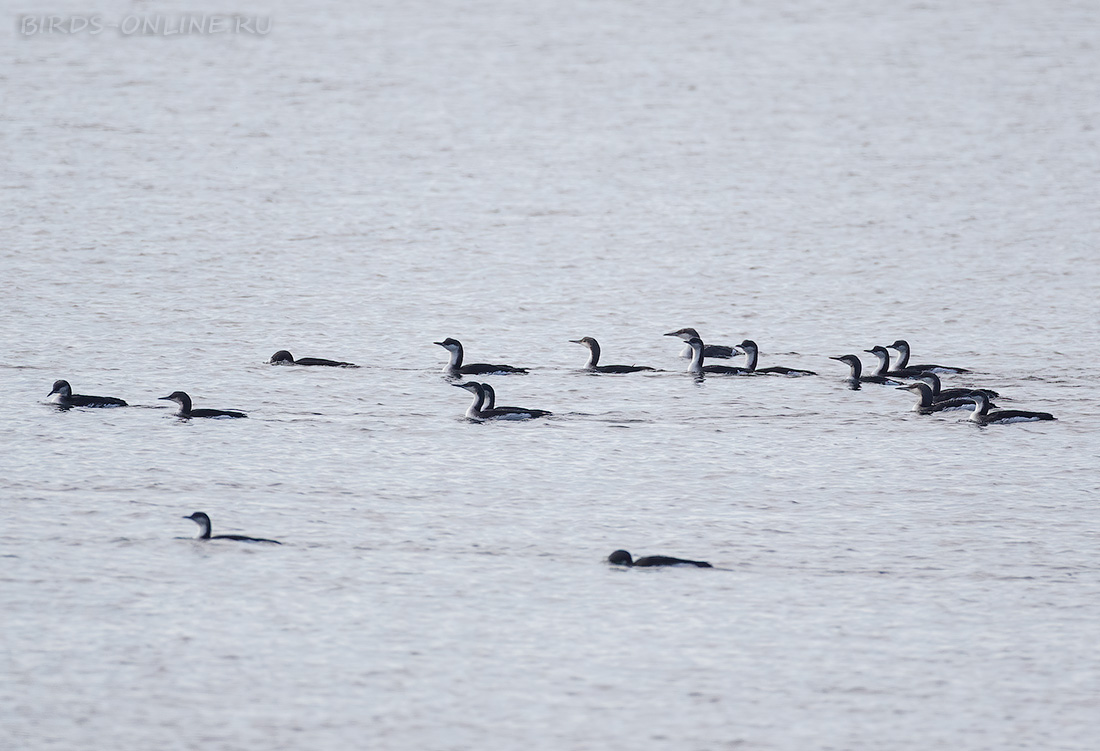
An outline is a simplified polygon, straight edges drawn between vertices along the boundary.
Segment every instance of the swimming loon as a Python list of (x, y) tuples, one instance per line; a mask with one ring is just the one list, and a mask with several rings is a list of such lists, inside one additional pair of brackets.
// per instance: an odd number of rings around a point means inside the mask
[(985, 394), (975, 393), (968, 397), (974, 401), (974, 410), (968, 419), (981, 425), (994, 424), (1004, 424), (1016, 422), (1047, 420), (1056, 420), (1054, 416), (1049, 413), (1017, 410), (999, 410), (989, 413), (990, 403)]
[(879, 365), (873, 375), (880, 376), (892, 376), (904, 378), (917, 378), (926, 371), (916, 367), (890, 368), (890, 355), (887, 348), (877, 345), (869, 349), (863, 351), (873, 354), (879, 359)]
[(762, 368), (757, 368), (759, 349), (757, 345), (754, 341), (746, 339), (737, 346), (746, 353), (747, 357), (746, 369), (751, 373), (774, 374), (797, 376), (808, 375), (818, 375), (814, 371), (794, 369), (781, 366), (773, 366)]
[(900, 382), (883, 376), (877, 375), (862, 376), (862, 366), (861, 362), (857, 356), (852, 354), (840, 356), (831, 356), (830, 359), (841, 361), (849, 365), (850, 369), (850, 373), (848, 380), (850, 387), (854, 390), (858, 390), (861, 383), (872, 383), (886, 385), (901, 385)]
[(302, 358), (295, 360), (289, 351), (285, 350), (281, 350), (272, 355), (269, 363), (273, 365), (278, 364), (309, 366), (323, 366), (353, 368), (360, 367), (352, 363), (317, 358)]
[(471, 381), (460, 384), (451, 384), (456, 387), (465, 389), (474, 394), (474, 400), (466, 413), (467, 418), (473, 420), (486, 420), (491, 419), (514, 420), (531, 419), (549, 416), (551, 412), (543, 410), (519, 408), (501, 408), (483, 409), (485, 402), (485, 389), (481, 383)]
[(482, 381), (481, 385), (483, 389), (485, 397), (484, 403), (482, 407), (482, 412), (489, 411), (507, 412), (516, 414), (532, 412), (532, 410), (517, 407), (507, 406), (497, 407), (495, 391), (491, 384)]
[(702, 364), (705, 350), (703, 342), (697, 337), (693, 337), (687, 341), (693, 352), (693, 357), (689, 368), (689, 372), (697, 376), (708, 374), (735, 375), (750, 375), (753, 373), (745, 368), (731, 366), (711, 365), (705, 366)]
[(896, 361), (895, 368), (901, 370), (908, 368), (912, 368), (922, 372), (927, 371), (951, 373), (966, 373), (971, 372), (964, 368), (931, 364), (927, 364), (909, 365), (910, 351), (910, 346), (907, 341), (899, 339), (887, 347), (899, 352), (898, 360)]
[(74, 395), (68, 382), (64, 380), (56, 380), (53, 384), (51, 392), (47, 396), (52, 397), (51, 401), (61, 407), (66, 408), (75, 406), (82, 407), (106, 407), (129, 406), (122, 398), (82, 395)]
[(932, 392), (932, 401), (935, 402), (958, 398), (967, 397), (974, 393), (984, 393), (988, 398), (993, 399), (1000, 396), (998, 392), (987, 389), (959, 387), (946, 389), (942, 389), (940, 378), (933, 371), (928, 371), (920, 374), (919, 379), (926, 382), (931, 386)]
[(451, 376), (495, 374), (515, 373), (526, 374), (528, 369), (506, 365), (476, 364), (463, 365), (463, 348), (461, 343), (452, 337), (439, 342), (434, 343), (445, 348), (451, 353), (451, 360), (443, 370), (444, 374)]
[(244, 413), (239, 411), (208, 409), (192, 409), (192, 401), (187, 393), (180, 391), (176, 391), (165, 397), (160, 397), (159, 400), (167, 400), (176, 402), (181, 407), (176, 416), (185, 419), (196, 417), (211, 418), (219, 417), (238, 418), (244, 418), (248, 416)]
[(266, 543), (281, 544), (279, 541), (270, 539), (252, 537), (240, 535), (211, 535), (211, 521), (208, 515), (203, 512), (195, 512), (190, 515), (182, 517), (193, 521), (201, 527), (201, 533), (197, 539), (205, 540), (218, 539), (251, 542), (261, 542)]
[[(704, 357), (716, 359), (729, 359), (738, 354), (736, 347), (721, 345), (705, 345), (704, 350)], [(676, 336), (682, 339), (686, 342), (693, 338), (701, 338), (697, 331), (693, 328), (683, 328), (676, 331), (666, 333), (664, 336)], [(693, 352), (689, 344), (680, 353), (679, 357), (690, 360), (693, 356)]]
[(585, 366), (585, 370), (592, 372), (618, 374), (645, 371), (654, 371), (653, 367), (630, 365), (598, 365), (601, 352), (600, 344), (594, 338), (586, 336), (578, 340), (570, 340), (570, 342), (580, 344), (587, 347), (590, 351), (589, 359)]
[(931, 414), (936, 412), (960, 409), (970, 409), (973, 401), (969, 398), (955, 398), (937, 401), (933, 400), (932, 386), (922, 381), (916, 381), (909, 384), (895, 387), (899, 390), (907, 390), (917, 394), (919, 398), (912, 410), (923, 415)]
[(631, 554), (625, 550), (615, 550), (608, 558), (608, 563), (630, 567), (647, 567), (681, 565), (690, 565), (702, 568), (714, 568), (708, 562), (691, 560), (665, 556), (650, 556), (633, 560)]

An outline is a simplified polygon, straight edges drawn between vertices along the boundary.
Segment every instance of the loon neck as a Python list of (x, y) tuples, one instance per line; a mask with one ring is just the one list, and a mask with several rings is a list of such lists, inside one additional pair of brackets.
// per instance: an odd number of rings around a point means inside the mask
[(450, 350), (450, 362), (448, 368), (451, 370), (456, 370), (462, 367), (463, 361), (463, 346), (459, 343), (454, 347), (456, 348)]
[(597, 368), (601, 353), (600, 345), (594, 339), (586, 343), (590, 351), (589, 359), (585, 366), (586, 369), (593, 370)]
[(697, 337), (693, 337), (688, 343), (692, 350), (692, 360), (689, 369), (692, 373), (703, 373), (703, 359), (704, 343)]
[(894, 367), (899, 370), (906, 368), (910, 357), (910, 348), (908, 343), (902, 339), (895, 342), (892, 348), (896, 350), (899, 354)]
[(489, 383), (482, 383), (484, 398), (482, 408), (489, 411), (495, 407), (495, 390)]
[(871, 375), (878, 376), (885, 376), (890, 369), (890, 365), (889, 361), (890, 357), (888, 352), (882, 347), (877, 346), (867, 352), (875, 355), (879, 360), (879, 366), (875, 372)]
[(931, 386), (926, 383), (918, 381), (910, 385), (910, 390), (916, 389), (918, 392), (920, 397), (919, 408), (928, 408), (932, 406), (933, 392)]
[(466, 412), (466, 416), (471, 419), (476, 419), (480, 418), (485, 400), (485, 389), (478, 383), (473, 383), (474, 389), (474, 401)]
[(745, 353), (747, 357), (746, 369), (750, 372), (754, 372), (757, 366), (759, 353), (757, 345), (754, 343), (747, 340), (741, 344), (740, 347)]

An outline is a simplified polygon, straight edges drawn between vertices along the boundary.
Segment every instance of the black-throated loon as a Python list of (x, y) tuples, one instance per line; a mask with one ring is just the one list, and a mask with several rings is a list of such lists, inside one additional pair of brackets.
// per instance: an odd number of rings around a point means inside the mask
[(928, 371), (950, 373), (970, 373), (968, 369), (950, 366), (945, 366), (933, 364), (923, 364), (909, 365), (910, 351), (910, 346), (907, 341), (899, 339), (887, 347), (899, 351), (899, 356), (895, 364), (895, 369), (900, 369), (913, 368), (921, 372)]
[(886, 385), (901, 385), (899, 381), (883, 376), (876, 375), (862, 376), (862, 364), (857, 355), (851, 354), (839, 356), (831, 356), (830, 359), (840, 361), (849, 365), (850, 369), (848, 380), (850, 387), (854, 390), (858, 390), (861, 383), (872, 383)]
[(608, 558), (608, 563), (630, 567), (648, 567), (682, 565), (690, 565), (702, 568), (713, 568), (710, 563), (703, 561), (698, 561), (666, 556), (652, 556), (644, 557), (634, 560), (629, 552), (625, 550), (615, 550)]
[(971, 398), (955, 398), (938, 401), (933, 400), (932, 386), (922, 381), (916, 381), (909, 384), (895, 387), (899, 390), (906, 390), (917, 394), (919, 398), (912, 410), (920, 414), (925, 415), (941, 411), (964, 409), (971, 409), (973, 405)]
[(53, 384), (51, 392), (47, 396), (52, 402), (60, 407), (109, 407), (128, 406), (127, 402), (121, 399), (113, 397), (82, 395), (73, 394), (70, 384), (64, 380), (56, 380)]
[(814, 375), (818, 374), (813, 371), (796, 369), (779, 366), (773, 366), (762, 368), (757, 367), (759, 353), (759, 349), (757, 345), (754, 341), (746, 339), (737, 346), (746, 353), (747, 358), (746, 369), (750, 372), (764, 374), (775, 374), (795, 376)]
[(974, 409), (968, 419), (981, 425), (994, 424), (1004, 424), (1016, 422), (1048, 420), (1056, 419), (1051, 413), (1017, 410), (999, 410), (989, 413), (990, 405), (989, 399), (983, 394), (976, 393), (968, 397), (974, 402)]
[(244, 418), (248, 416), (241, 411), (209, 409), (192, 409), (192, 400), (186, 392), (176, 391), (167, 396), (158, 398), (162, 400), (167, 400), (175, 402), (181, 406), (177, 416), (184, 419), (196, 417), (211, 418), (223, 417), (230, 418)]
[(195, 512), (190, 515), (182, 517), (193, 521), (200, 526), (201, 532), (197, 539), (206, 540), (216, 540), (220, 539), (237, 541), (281, 544), (279, 541), (265, 538), (257, 538), (241, 535), (211, 535), (211, 521), (208, 515), (203, 512)]
[(570, 340), (570, 342), (579, 344), (588, 348), (591, 353), (585, 367), (588, 372), (619, 374), (643, 371), (651, 371), (655, 369), (649, 366), (599, 365), (601, 350), (598, 341), (591, 337), (586, 336), (578, 340)]
[(932, 402), (937, 402), (950, 399), (968, 397), (974, 393), (981, 393), (992, 399), (1000, 396), (998, 392), (988, 389), (959, 387), (946, 389), (942, 389), (941, 381), (937, 374), (931, 371), (926, 371), (920, 375), (919, 379), (928, 383), (932, 390)]
[(890, 355), (886, 348), (879, 345), (875, 345), (870, 349), (863, 350), (874, 355), (879, 359), (879, 365), (873, 374), (877, 376), (892, 376), (904, 378), (917, 378), (925, 371), (918, 368), (907, 367), (899, 368), (897, 367), (891, 368), (890, 363)]
[(358, 366), (352, 363), (318, 358), (302, 358), (295, 360), (289, 351), (285, 350), (281, 350), (272, 355), (269, 363), (273, 365), (279, 364), (309, 366), (322, 366), (352, 368), (357, 368)]
[[(738, 354), (736, 347), (721, 345), (704, 345), (704, 357), (708, 357), (714, 359), (729, 359)], [(666, 333), (664, 336), (675, 336), (681, 338), (686, 342), (693, 338), (701, 338), (698, 332), (693, 328), (683, 328), (676, 331)], [(690, 360), (693, 356), (693, 352), (689, 344), (680, 353), (679, 357)]]
[(474, 394), (474, 400), (466, 413), (467, 418), (473, 420), (514, 420), (531, 419), (549, 416), (551, 412), (543, 410), (519, 408), (503, 408), (483, 409), (485, 402), (485, 390), (481, 383), (471, 381), (460, 384), (451, 384), (457, 387), (467, 390)]
[(526, 374), (529, 369), (505, 365), (496, 365), (479, 363), (463, 365), (463, 346), (459, 341), (453, 338), (448, 338), (440, 342), (434, 343), (445, 348), (450, 352), (451, 358), (447, 366), (443, 370), (444, 374), (451, 376), (497, 374), (505, 374), (509, 373)]
[(497, 407), (495, 390), (492, 385), (486, 382), (482, 382), (481, 385), (483, 389), (485, 398), (482, 408), (482, 412), (488, 411), (507, 412), (516, 414), (525, 413), (530, 413), (532, 410), (517, 407), (507, 406)]
[(697, 376), (707, 374), (732, 375), (752, 375), (751, 371), (745, 368), (731, 366), (711, 365), (702, 365), (705, 345), (698, 337), (693, 337), (687, 341), (693, 352), (693, 357), (688, 371)]

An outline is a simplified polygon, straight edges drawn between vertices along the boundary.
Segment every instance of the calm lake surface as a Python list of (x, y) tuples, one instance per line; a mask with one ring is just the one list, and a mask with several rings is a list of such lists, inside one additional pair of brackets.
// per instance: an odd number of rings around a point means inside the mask
[[(23, 34), (14, 4), (0, 55), (4, 165), (0, 170), (0, 407), (5, 425), (0, 442), (0, 747), (7, 749), (760, 749), (1094, 749), (1100, 736), (1100, 490), (1096, 355), (1099, 343), (1100, 7), (1090, 2), (875, 3), (413, 2), (254, 5), (247, 12), (271, 21), (270, 34)], [(846, 389), (846, 367), (827, 358), (908, 338), (916, 360), (971, 368), (944, 383), (998, 389), (1001, 407), (1054, 412), (1058, 421), (978, 428), (960, 412), (918, 417), (910, 394), (881, 386)], [(442, 377), (448, 335), (465, 343), (468, 361), (530, 366), (530, 375), (491, 377), (502, 403), (553, 410), (549, 420), (497, 425), (463, 420), (469, 397)], [(691, 378), (669, 331), (686, 325), (714, 344), (757, 340), (762, 364), (814, 369), (818, 377)], [(709, 560), (716, 569), (618, 569), (604, 562), (615, 548)], [(105, 21), (240, 9), (107, 0), (96, 8)], [(66, 378), (77, 393), (124, 397), (131, 408), (58, 410), (44, 402), (54, 380)], [(649, 364), (660, 372), (607, 377), (582, 373), (581, 335), (600, 340), (606, 363)], [(249, 420), (177, 420), (165, 394), (187, 390), (197, 406), (246, 410)], [(283, 546), (195, 540), (194, 510), (209, 512), (216, 532), (277, 538)], [(358, 363), (358, 370), (268, 366), (277, 349)], [(50, 14), (90, 15), (89, 5), (61, 0)]]

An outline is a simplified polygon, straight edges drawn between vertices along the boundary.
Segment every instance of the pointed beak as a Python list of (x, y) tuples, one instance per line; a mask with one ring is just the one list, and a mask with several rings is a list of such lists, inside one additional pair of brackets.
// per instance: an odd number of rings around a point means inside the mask
[[(159, 397), (158, 400), (171, 400), (171, 398), (170, 396), (167, 396), (163, 397)], [(186, 518), (190, 518), (188, 517), (183, 517)]]
[(678, 332), (667, 332), (669, 333), (665, 333), (664, 336), (677, 336), (679, 335)]
[(434, 342), (434, 344), (441, 346), (446, 346), (442, 343), (444, 342), (440, 342), (436, 341), (438, 342)]
[(868, 353), (872, 353), (875, 351), (870, 349), (865, 349), (864, 352)]
[(844, 359), (843, 356), (829, 356), (829, 360), (830, 359), (841, 361)]
[(568, 340), (572, 343), (583, 344), (582, 340)]

